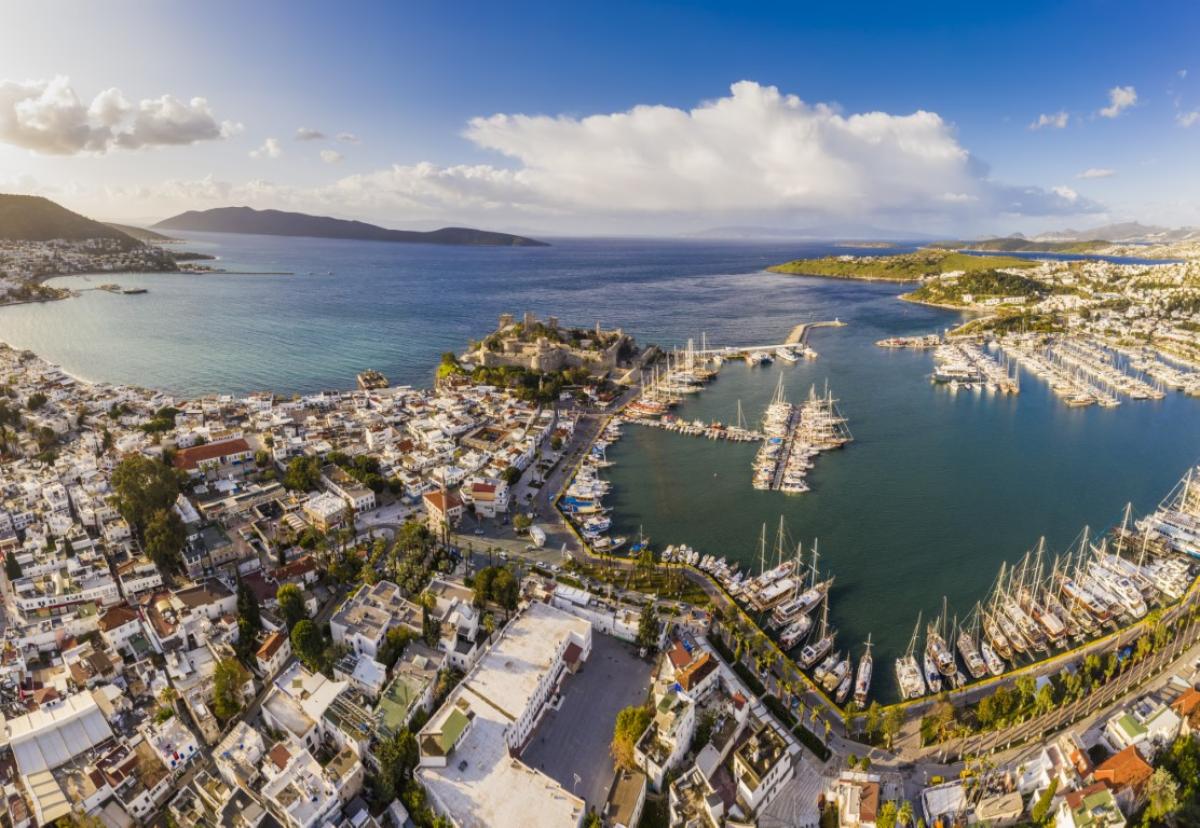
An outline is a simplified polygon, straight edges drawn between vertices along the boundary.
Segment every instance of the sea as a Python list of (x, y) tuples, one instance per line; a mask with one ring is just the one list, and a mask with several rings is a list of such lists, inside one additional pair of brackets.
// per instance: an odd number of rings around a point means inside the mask
[[(439, 356), (491, 331), (501, 313), (555, 315), (566, 325), (620, 327), (644, 343), (683, 348), (688, 342), (738, 346), (779, 343), (798, 322), (841, 319), (846, 327), (813, 329), (809, 341), (819, 359), (755, 368), (728, 362), (708, 388), (676, 409), (683, 418), (734, 422), (739, 406), (749, 423), (757, 423), (781, 376), (789, 399), (829, 387), (855, 439), (842, 450), (819, 455), (803, 495), (756, 491), (750, 486), (755, 445), (712, 441), (629, 425), (610, 451), (615, 533), (648, 535), (656, 549), (680, 542), (757, 568), (764, 525), (770, 563), (782, 517), (784, 554), (819, 552), (820, 572), (835, 578), (829, 620), (838, 630), (837, 647), (858, 655), (870, 635), (876, 658), (875, 696), (894, 698), (892, 660), (904, 652), (920, 613), (926, 621), (942, 611), (963, 620), (986, 594), (1002, 562), (1016, 560), (1043, 537), (1050, 552), (1067, 550), (1087, 527), (1093, 535), (1116, 523), (1128, 501), (1137, 513), (1151, 509), (1200, 456), (1200, 400), (1171, 392), (1161, 401), (1128, 401), (1116, 408), (1067, 409), (1038, 378), (1023, 374), (1019, 396), (935, 387), (930, 353), (878, 349), (878, 338), (942, 331), (962, 321), (961, 313), (898, 301), (904, 286), (769, 274), (765, 266), (800, 257), (879, 252), (826, 244), (616, 239), (554, 239), (547, 248), (455, 247), (192, 233), (185, 248), (218, 256), (213, 264), (238, 274), (105, 274), (57, 279), (51, 283), (82, 291), (67, 301), (0, 308), (0, 341), (33, 350), (80, 378), (156, 387), (181, 396), (270, 390), (286, 395), (353, 386), (356, 372), (378, 368), (395, 384), (429, 385)], [(87, 290), (109, 281), (149, 291), (137, 296)]]

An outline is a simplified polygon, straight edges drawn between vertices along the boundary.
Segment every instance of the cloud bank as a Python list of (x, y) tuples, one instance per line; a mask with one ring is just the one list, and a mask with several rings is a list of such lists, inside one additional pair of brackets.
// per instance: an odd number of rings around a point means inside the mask
[[(730, 222), (802, 227), (816, 223), (881, 221), (891, 226), (933, 227), (948, 222), (988, 221), (1003, 216), (1075, 215), (1099, 211), (1099, 206), (1066, 187), (1013, 186), (992, 180), (985, 165), (960, 144), (952, 126), (932, 111), (844, 113), (834, 105), (807, 102), (772, 87), (745, 81), (732, 85), (729, 94), (687, 109), (652, 104), (584, 117), (500, 114), (470, 120), (462, 135), (478, 149), (494, 155), (494, 162), (443, 166), (427, 162), (404, 164), (348, 175), (320, 187), (293, 187), (262, 181), (233, 185), (206, 179), (196, 182), (171, 182), (172, 193), (193, 199), (323, 211), (393, 223), (430, 218), (584, 232), (652, 232), (691, 229)], [(326, 163), (338, 163), (341, 155), (331, 150), (319, 154)], [(269, 142), (256, 152), (272, 158)]]
[(141, 101), (135, 106), (116, 88), (106, 89), (85, 106), (65, 75), (50, 80), (22, 81), (0, 80), (0, 141), (40, 153), (52, 155), (73, 155), (86, 152), (100, 154), (117, 149), (138, 149), (144, 147), (182, 145), (225, 138), (241, 131), (241, 125), (230, 121), (217, 122), (205, 98), (196, 97), (185, 102), (171, 95)]
[(627, 111), (581, 118), (500, 114), (472, 119), (463, 134), (478, 147), (500, 153), (511, 165), (402, 165), (342, 179), (328, 189), (329, 195), (342, 201), (380, 207), (517, 212), (532, 215), (718, 216), (757, 215), (857, 217), (903, 213), (934, 214), (967, 210), (1037, 215), (1094, 211), (1097, 206), (1081, 197), (1031, 187), (1009, 188), (988, 180), (986, 168), (959, 144), (952, 127), (934, 112), (920, 111), (905, 115), (871, 112), (847, 115), (828, 104), (809, 104), (774, 87), (745, 81), (732, 85), (729, 95), (686, 110), (667, 106), (637, 106)]

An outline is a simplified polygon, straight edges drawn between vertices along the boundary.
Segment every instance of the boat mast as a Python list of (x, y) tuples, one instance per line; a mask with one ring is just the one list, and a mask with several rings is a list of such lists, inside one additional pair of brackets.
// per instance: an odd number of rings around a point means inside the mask
[(1132, 502), (1127, 502), (1123, 518), (1121, 532), (1118, 541), (1116, 553), (1118, 557), (1121, 555), (1131, 515)]
[(765, 571), (765, 522), (763, 522), (760, 534), (760, 577)]

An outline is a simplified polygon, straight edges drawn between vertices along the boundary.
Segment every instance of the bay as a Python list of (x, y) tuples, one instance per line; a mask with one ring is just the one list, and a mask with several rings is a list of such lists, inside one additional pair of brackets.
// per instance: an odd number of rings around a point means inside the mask
[(839, 629), (838, 646), (858, 652), (869, 633), (877, 644), (876, 693), (886, 699), (893, 694), (891, 660), (903, 651), (918, 613), (938, 613), (943, 595), (961, 617), (984, 596), (1002, 560), (1015, 560), (1044, 534), (1051, 549), (1064, 549), (1087, 523), (1095, 531), (1116, 521), (1126, 500), (1148, 510), (1200, 454), (1200, 401), (1170, 392), (1163, 401), (1127, 402), (1116, 409), (1067, 409), (1035, 377), (1023, 375), (1021, 395), (1008, 397), (933, 387), (929, 354), (878, 349), (878, 338), (940, 330), (958, 323), (960, 314), (897, 301), (903, 286), (767, 274), (761, 268), (790, 258), (856, 252), (826, 244), (554, 239), (550, 248), (466, 248), (310, 239), (195, 234), (186, 247), (220, 256), (217, 266), (261, 275), (108, 274), (53, 281), (81, 289), (112, 281), (150, 291), (133, 297), (90, 290), (69, 301), (0, 308), (0, 340), (35, 351), (79, 377), (160, 387), (182, 396), (267, 390), (288, 394), (351, 386), (358, 370), (379, 368), (396, 384), (428, 385), (439, 356), (489, 332), (501, 312), (555, 314), (566, 324), (620, 326), (642, 341), (678, 347), (706, 332), (710, 344), (764, 344), (782, 341), (796, 323), (841, 317), (847, 327), (814, 330), (810, 341), (821, 357), (811, 362), (754, 369), (729, 363), (709, 388), (677, 409), (683, 418), (733, 420), (740, 399), (748, 421), (757, 421), (781, 373), (791, 399), (828, 382), (856, 438), (846, 449), (818, 457), (807, 495), (753, 491), (750, 484), (754, 446), (709, 441), (631, 426), (611, 450), (616, 530), (627, 535), (644, 528), (658, 549), (677, 542), (756, 565), (760, 526), (772, 537), (781, 515), (794, 542), (820, 539), (821, 567), (836, 576), (830, 617)]

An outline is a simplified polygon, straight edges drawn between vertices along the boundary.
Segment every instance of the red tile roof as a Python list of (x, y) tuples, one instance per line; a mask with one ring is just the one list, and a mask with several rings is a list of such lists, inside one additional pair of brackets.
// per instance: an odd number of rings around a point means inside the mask
[(250, 447), (245, 439), (240, 438), (216, 443), (209, 443), (191, 447), (178, 451), (174, 458), (174, 464), (176, 468), (187, 470), (196, 469), (201, 462), (230, 455), (250, 452)]
[(689, 691), (698, 685), (708, 676), (717, 669), (717, 664), (708, 652), (704, 652), (678, 674), (676, 679), (678, 683), (685, 691)]
[(1193, 688), (1189, 689), (1172, 702), (1171, 706), (1180, 716), (1185, 717), (1190, 716), (1200, 705), (1200, 692)]
[(1129, 746), (1097, 766), (1094, 772), (1094, 777), (1097, 781), (1108, 782), (1115, 790), (1130, 786), (1137, 792), (1153, 774), (1153, 769), (1142, 758), (1134, 746)]
[(442, 513), (446, 513), (448, 510), (453, 509), (462, 505), (461, 497), (455, 492), (447, 492), (443, 490), (438, 490), (424, 494), (423, 498), (426, 504)]
[(674, 644), (668, 652), (668, 657), (675, 669), (678, 670), (686, 666), (692, 659), (692, 655), (686, 649), (680, 641), (675, 641)]
[(279, 650), (284, 644), (286, 637), (280, 632), (273, 632), (265, 641), (256, 654), (257, 658), (264, 661), (269, 661)]
[(576, 642), (571, 642), (566, 649), (564, 653), (564, 658), (565, 662), (572, 665), (578, 663), (582, 654), (582, 649)]
[(115, 629), (138, 619), (138, 613), (124, 603), (113, 607), (97, 620), (99, 628), (102, 632), (106, 632)]

